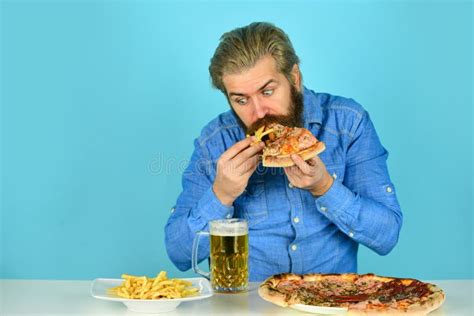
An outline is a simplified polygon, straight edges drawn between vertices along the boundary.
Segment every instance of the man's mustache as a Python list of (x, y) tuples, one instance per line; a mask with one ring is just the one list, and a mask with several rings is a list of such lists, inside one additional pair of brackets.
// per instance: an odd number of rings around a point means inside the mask
[(289, 114), (291, 115), (268, 115), (260, 119), (255, 122), (250, 126), (247, 128), (246, 133), (250, 135), (254, 134), (256, 130), (263, 126), (267, 126), (273, 123), (276, 123), (287, 126), (292, 126), (294, 123), (294, 119), (293, 115)]
[(291, 99), (290, 104), (289, 111), (287, 115), (268, 115), (258, 120), (249, 126), (246, 130), (246, 134), (252, 135), (259, 128), (268, 125), (272, 123), (277, 123), (285, 126), (294, 127), (301, 127), (303, 122), (302, 123), (303, 101), (303, 94), (297, 91), (296, 87), (292, 85), (291, 88)]

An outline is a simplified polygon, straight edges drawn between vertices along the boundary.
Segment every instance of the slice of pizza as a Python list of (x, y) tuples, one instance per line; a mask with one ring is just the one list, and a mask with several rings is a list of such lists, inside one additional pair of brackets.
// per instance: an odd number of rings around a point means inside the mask
[(275, 123), (265, 126), (263, 126), (256, 130), (254, 134), (258, 142), (263, 140), (265, 144), (262, 155), (262, 163), (264, 167), (286, 167), (293, 166), (294, 162), (291, 158), (291, 154), (297, 154), (304, 160), (309, 160), (325, 150), (325, 144), (317, 139), (308, 129), (297, 127), (290, 127)]

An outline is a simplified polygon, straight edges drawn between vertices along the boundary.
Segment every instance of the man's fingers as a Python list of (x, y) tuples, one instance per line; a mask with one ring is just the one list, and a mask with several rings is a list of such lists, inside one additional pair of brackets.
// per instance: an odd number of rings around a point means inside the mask
[(284, 168), (286, 172), (286, 169), (293, 177), (297, 178), (301, 178), (305, 176), (306, 175), (300, 170), (298, 166), (294, 165), (295, 166), (292, 166)]
[(306, 160), (306, 163), (310, 165), (311, 166), (315, 167), (316, 166), (320, 167), (323, 164), (319, 156), (316, 155), (316, 156), (308, 160)]
[(317, 162), (316, 157), (319, 157), (317, 156), (316, 156), (308, 160), (306, 160), (306, 162), (307, 164), (313, 167), (317, 165)]
[(257, 167), (259, 163), (259, 159), (258, 155), (254, 155), (241, 164), (237, 169), (239, 170), (240, 174), (243, 174), (250, 170), (251, 170)]
[(302, 172), (303, 173), (307, 175), (311, 175), (314, 173), (311, 166), (306, 163), (300, 156), (296, 154), (292, 154), (291, 157), (293, 161), (294, 161), (296, 165)]
[(248, 147), (256, 140), (254, 136), (252, 136), (244, 139), (236, 143), (232, 146), (226, 151), (222, 154), (220, 159), (224, 161), (232, 159), (234, 157), (242, 151)]
[[(245, 176), (249, 178), (257, 168), (259, 163), (259, 161), (258, 157), (251, 157), (253, 158), (249, 159), (249, 164), (245, 163), (245, 167), (246, 167), (242, 172), (242, 176)], [(242, 166), (244, 166), (243, 164)]]
[(249, 147), (242, 151), (237, 155), (233, 158), (233, 163), (237, 166), (239, 166), (252, 157), (257, 156), (259, 156), (257, 154), (263, 150), (264, 145), (263, 141)]
[(285, 169), (284, 167), (285, 174), (286, 174), (289, 181), (293, 186), (296, 186), (297, 181), (298, 183), (298, 178), (295, 173), (295, 170), (290, 167), (286, 167)]

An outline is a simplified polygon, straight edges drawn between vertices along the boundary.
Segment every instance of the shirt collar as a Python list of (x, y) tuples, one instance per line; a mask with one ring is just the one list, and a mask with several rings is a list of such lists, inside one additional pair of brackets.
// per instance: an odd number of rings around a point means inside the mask
[(318, 99), (316, 95), (317, 94), (303, 86), (303, 100), (304, 106), (303, 113), (304, 127), (308, 127), (309, 123), (315, 123), (322, 124), (322, 113), (321, 106)]

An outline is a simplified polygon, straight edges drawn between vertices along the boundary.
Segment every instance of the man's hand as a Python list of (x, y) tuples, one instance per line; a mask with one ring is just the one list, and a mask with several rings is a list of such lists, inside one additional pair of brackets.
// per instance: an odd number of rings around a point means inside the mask
[(257, 167), (259, 162), (259, 158), (258, 154), (264, 147), (263, 141), (251, 146), (251, 145), (256, 139), (252, 136), (240, 141), (235, 144), (222, 154), (217, 163), (217, 171), (215, 180), (213, 186), (213, 190), (218, 199), (224, 204), (230, 206), (243, 192), (247, 184), (250, 177)]
[(321, 196), (327, 192), (333, 183), (333, 179), (328, 173), (324, 164), (321, 159), (317, 156), (309, 160), (305, 161), (299, 156), (292, 153), (291, 157), (295, 164), (294, 166), (284, 168), (286, 174), (291, 184), (296, 187), (309, 190), (314, 196)]

